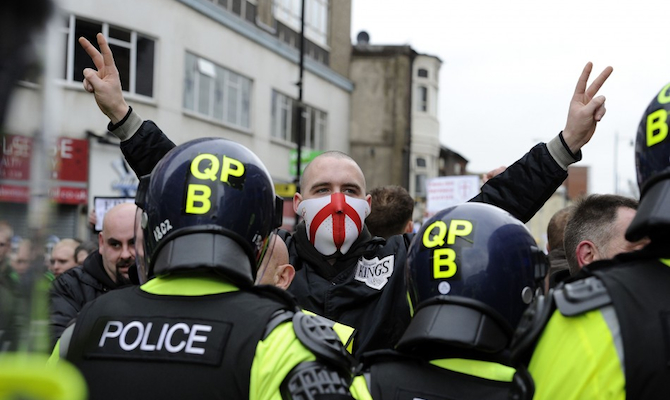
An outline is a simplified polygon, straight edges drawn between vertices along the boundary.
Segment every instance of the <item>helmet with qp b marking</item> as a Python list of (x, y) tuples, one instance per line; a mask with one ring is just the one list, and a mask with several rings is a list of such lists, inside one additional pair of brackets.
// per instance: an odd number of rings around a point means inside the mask
[(638, 127), (635, 148), (635, 159), (638, 185), (641, 193), (645, 191), (648, 181), (655, 175), (670, 168), (670, 140), (668, 137), (669, 130), (668, 121), (668, 114), (670, 111), (670, 84), (666, 84), (654, 98), (646, 109)]
[[(409, 248), (406, 275), (410, 303), (414, 320), (420, 318), (437, 320), (437, 310), (448, 310), (444, 329), (439, 333), (445, 341), (461, 347), (484, 349), (489, 352), (499, 351), (507, 345), (524, 311), (532, 300), (547, 270), (546, 258), (525, 226), (507, 212), (491, 205), (479, 203), (466, 203), (442, 210), (424, 223), (414, 238)], [(488, 326), (495, 326), (495, 340), (485, 343), (475, 338), (477, 331)], [(401, 342), (410, 342), (412, 334), (409, 329)]]
[(149, 278), (175, 272), (182, 272), (198, 270), (214, 270), (224, 275), (236, 284), (243, 285), (253, 284), (262, 251), (272, 230), (278, 226), (281, 218), (281, 200), (276, 197), (272, 180), (264, 165), (256, 155), (244, 146), (233, 141), (217, 138), (203, 138), (190, 141), (174, 148), (157, 164), (151, 174), (141, 179), (135, 201), (139, 207), (136, 230), (136, 242), (139, 274)]

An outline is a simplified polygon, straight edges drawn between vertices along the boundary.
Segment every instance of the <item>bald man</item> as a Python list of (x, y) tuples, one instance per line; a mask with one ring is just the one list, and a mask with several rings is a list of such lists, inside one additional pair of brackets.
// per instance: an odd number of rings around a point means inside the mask
[(268, 246), (267, 254), (257, 272), (256, 285), (272, 285), (284, 290), (288, 289), (295, 275), (295, 269), (289, 262), (289, 256), (287, 247), (283, 240), (278, 235), (273, 235)]
[(102, 256), (103, 266), (110, 279), (115, 282), (130, 283), (128, 275), (128, 268), (135, 263), (134, 230), (134, 223), (137, 206), (132, 203), (125, 203), (115, 206), (104, 215), (102, 230), (99, 234), (99, 252)]
[(135, 262), (134, 231), (135, 214), (137, 207), (131, 203), (123, 203), (114, 207), (107, 212), (103, 220), (103, 228), (99, 235), (99, 249), (84, 260), (83, 265), (70, 269), (64, 273), (53, 282), (50, 295), (51, 303), (51, 316), (50, 321), (53, 344), (59, 338), (64, 330), (76, 316), (86, 303), (109, 291), (130, 284), (128, 276), (128, 269)]

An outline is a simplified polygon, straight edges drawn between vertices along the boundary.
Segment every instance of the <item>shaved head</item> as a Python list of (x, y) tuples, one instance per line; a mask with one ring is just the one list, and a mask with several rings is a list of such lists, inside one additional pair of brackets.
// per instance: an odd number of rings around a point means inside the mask
[(128, 268), (135, 262), (134, 231), (135, 217), (137, 206), (132, 203), (122, 203), (112, 208), (104, 215), (102, 232), (99, 235), (99, 252), (102, 256), (103, 260), (103, 265), (107, 273), (114, 282), (118, 282), (119, 279), (128, 279)]
[(288, 249), (284, 241), (274, 233), (269, 240), (267, 252), (257, 272), (256, 284), (261, 285), (272, 285), (285, 290), (290, 286), (295, 274), (295, 269), (289, 263), (289, 256)]
[(311, 167), (320, 165), (320, 159), (325, 158), (330, 158), (342, 160), (346, 162), (347, 161), (351, 164), (355, 165), (356, 168), (360, 174), (364, 188), (365, 188), (366, 184), (365, 178), (363, 173), (360, 167), (355, 160), (345, 153), (336, 150), (332, 150), (323, 153), (314, 158), (311, 162), (307, 164), (301, 176), (300, 183), (301, 188), (304, 188), (306, 183), (311, 177), (312, 169), (317, 169)]

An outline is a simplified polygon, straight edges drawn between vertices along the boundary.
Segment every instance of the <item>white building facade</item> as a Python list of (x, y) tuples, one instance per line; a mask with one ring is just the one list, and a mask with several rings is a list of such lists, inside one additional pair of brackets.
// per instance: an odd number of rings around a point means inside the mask
[[(60, 0), (57, 22), (62, 60), (52, 95), (50, 126), (58, 137), (87, 142), (88, 180), (76, 184), (85, 190), (85, 198), (57, 207), (59, 226), (54, 228), (56, 236), (81, 237), (86, 218), (86, 204), (90, 207), (97, 196), (133, 196), (136, 179), (123, 163), (117, 140), (106, 134), (107, 119), (97, 108), (93, 95), (84, 91), (81, 82), (83, 68), (92, 64), (77, 42), (79, 35), (92, 39), (99, 30), (108, 38), (119, 69), (126, 99), (142, 118), (152, 120), (177, 144), (199, 137), (220, 137), (230, 139), (249, 147), (264, 162), (276, 183), (290, 183), (295, 179), (290, 170), (290, 155), (297, 149), (295, 128), (299, 72), (298, 32), (295, 27), (300, 15), (300, 0), (118, 0), (111, 2)], [(346, 75), (349, 52), (350, 0), (307, 0), (305, 36), (307, 40), (303, 84), (304, 151), (349, 150), (350, 99), (353, 85)], [(42, 127), (41, 103), (44, 98), (40, 83), (22, 82), (15, 91), (5, 126), (6, 133), (20, 137), (30, 137)], [(15, 227), (25, 219), (26, 204), (17, 198), (0, 198), (0, 209)], [(3, 178), (0, 184), (23, 184)], [(336, 36), (344, 28), (345, 41)]]
[(440, 152), (438, 106), (440, 59), (431, 55), (417, 54), (412, 65), (412, 108), (411, 112), (412, 130), (410, 157), (410, 167), (409, 192), (417, 201), (415, 209), (415, 218), (420, 219), (425, 209), (426, 189), (426, 181), (439, 175), (439, 160)]

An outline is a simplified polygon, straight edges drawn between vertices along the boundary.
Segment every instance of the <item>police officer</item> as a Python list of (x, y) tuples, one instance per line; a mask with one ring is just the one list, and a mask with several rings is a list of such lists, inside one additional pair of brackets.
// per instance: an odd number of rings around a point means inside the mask
[(409, 248), (407, 271), (409, 297), (413, 318), (394, 351), (384, 350), (364, 354), (365, 374), (373, 399), (532, 399), (532, 382), (525, 368), (514, 369), (509, 358), (508, 348), (514, 329), (535, 293), (547, 268), (546, 258), (525, 226), (506, 212), (493, 206), (479, 203), (467, 203), (443, 210), (427, 221), (418, 232)]
[(278, 224), (281, 213), (270, 176), (261, 161), (248, 149), (234, 142), (209, 138), (190, 141), (174, 149), (164, 157), (151, 174), (141, 180), (137, 196), (136, 247), (141, 286), (111, 292), (88, 304), (80, 313), (76, 324), (67, 329), (55, 351), (78, 367), (89, 385), (91, 399), (139, 398), (183, 399), (188, 398), (300, 398), (307, 393), (338, 395), (348, 399), (353, 365), (332, 327), (323, 319), (303, 314), (284, 291), (267, 286), (253, 287), (257, 269), (272, 231)]
[(546, 297), (539, 297), (529, 311), (519, 329), (514, 345), (514, 358), (528, 362), (536, 387), (536, 399), (666, 399), (670, 393), (670, 270), (670, 181), (670, 140), (668, 136), (668, 112), (670, 108), (670, 84), (664, 87), (651, 102), (639, 125), (636, 141), (636, 157), (637, 177), (641, 192), (641, 199), (637, 213), (626, 233), (626, 240), (635, 241), (648, 237), (652, 242), (640, 251), (618, 255), (612, 260), (598, 261), (583, 268), (576, 278), (560, 286)]

